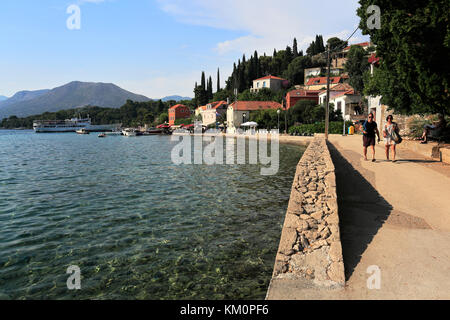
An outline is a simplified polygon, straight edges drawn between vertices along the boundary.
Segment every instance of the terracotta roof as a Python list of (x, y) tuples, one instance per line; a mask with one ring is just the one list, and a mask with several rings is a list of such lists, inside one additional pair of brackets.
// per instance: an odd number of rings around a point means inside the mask
[(284, 80), (287, 80), (279, 77), (278, 77), (270, 75), (257, 79), (253, 80), (256, 81), (268, 79)]
[(180, 104), (178, 104), (173, 106), (168, 110), (174, 110), (179, 108), (180, 107), (185, 107), (187, 106)]
[(208, 105), (212, 104), (211, 105), (211, 110), (216, 109), (227, 104), (227, 102), (225, 101), (215, 101), (217, 102), (213, 102), (208, 104), (204, 106), (199, 107), (198, 109), (202, 109), (203, 111), (208, 110)]
[(279, 103), (272, 101), (238, 101), (233, 103), (229, 106), (231, 107), (236, 111), (250, 111), (265, 110), (272, 109), (276, 110), (278, 109), (282, 109), (282, 105)]
[(330, 97), (330, 100), (333, 100), (344, 95), (355, 95), (355, 94), (354, 90), (348, 90), (350, 91), (345, 91), (338, 94), (332, 97)]
[(289, 96), (304, 96), (302, 97), (311, 96), (319, 96), (317, 95), (321, 92), (318, 90), (305, 90), (299, 89), (297, 90), (293, 90), (289, 92), (288, 93)]
[(222, 106), (227, 104), (227, 102), (225, 101), (219, 101), (211, 103), (212, 105), (212, 109), (216, 109)]
[[(306, 85), (308, 86), (317, 85), (326, 85), (327, 83), (327, 77), (316, 77), (314, 78), (310, 78), (307, 83)], [(343, 77), (330, 77), (330, 84), (336, 84), (340, 82), (342, 78)]]
[(356, 46), (367, 47), (371, 45), (371, 43), (369, 42), (362, 42), (364, 43), (353, 44), (343, 49), (345, 51), (346, 51), (350, 50), (351, 46)]
[[(347, 83), (340, 83), (335, 86), (331, 88), (330, 87), (330, 91), (354, 91), (353, 87)], [(322, 90), (321, 89), (320, 94), (326, 93), (326, 90)]]

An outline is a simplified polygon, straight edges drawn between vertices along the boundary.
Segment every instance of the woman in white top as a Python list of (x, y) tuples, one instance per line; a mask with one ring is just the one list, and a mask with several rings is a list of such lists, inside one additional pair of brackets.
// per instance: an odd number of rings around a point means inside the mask
[(383, 133), (386, 146), (385, 147), (386, 157), (389, 162), (390, 158), (390, 149), (392, 149), (393, 159), (394, 164), (396, 161), (396, 145), (397, 145), (392, 136), (393, 132), (398, 132), (399, 131), (397, 123), (393, 122), (393, 116), (389, 115), (386, 120), (387, 121), (384, 128)]

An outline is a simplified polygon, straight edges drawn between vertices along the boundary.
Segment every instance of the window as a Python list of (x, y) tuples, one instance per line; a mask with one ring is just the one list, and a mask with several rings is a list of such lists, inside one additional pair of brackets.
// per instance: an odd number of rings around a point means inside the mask
[(264, 81), (263, 83), (263, 87), (266, 87), (266, 82)]
[(342, 110), (342, 102), (339, 101), (337, 104), (337, 110), (340, 111)]

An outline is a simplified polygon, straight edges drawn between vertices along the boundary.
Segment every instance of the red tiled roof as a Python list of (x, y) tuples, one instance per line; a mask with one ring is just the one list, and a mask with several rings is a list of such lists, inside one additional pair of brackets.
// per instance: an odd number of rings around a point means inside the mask
[(270, 75), (257, 79), (253, 80), (256, 81), (268, 79), (284, 80), (287, 80), (279, 77), (278, 77)]
[(187, 106), (180, 104), (178, 104), (173, 106), (168, 110), (174, 110), (179, 108), (180, 107), (185, 107)]
[[(354, 90), (352, 86), (347, 83), (340, 83), (335, 86), (331, 88), (330, 87), (330, 91), (353, 91), (354, 93)], [(321, 94), (327, 91), (325, 90), (321, 90), (320, 93)]]
[(362, 42), (364, 43), (353, 44), (345, 48), (344, 47), (344, 51), (350, 50), (351, 46), (357, 46), (366, 47), (370, 46), (371, 43), (369, 42)]
[(227, 104), (227, 102), (225, 101), (220, 101), (211, 103), (212, 105), (212, 109), (216, 109), (222, 106)]
[(355, 94), (354, 90), (348, 90), (350, 91), (345, 91), (338, 94), (330, 98), (330, 100), (331, 100), (335, 99), (344, 95), (355, 95)]
[[(227, 104), (227, 102), (225, 101), (218, 101), (210, 103), (211, 105), (211, 110), (216, 109), (222, 106)], [(210, 104), (207, 104), (207, 105), (199, 107), (200, 110), (200, 108), (204, 111), (208, 109), (208, 105)]]
[(298, 90), (293, 90), (289, 92), (288, 93), (289, 96), (300, 96), (304, 97), (315, 96), (319, 96), (317, 95), (321, 92), (318, 90), (304, 90), (300, 89)]
[(265, 110), (272, 109), (276, 110), (278, 109), (282, 109), (282, 105), (279, 103), (272, 101), (238, 101), (233, 103), (229, 106), (232, 107), (236, 111), (250, 111)]
[[(326, 85), (327, 83), (327, 77), (316, 77), (314, 78), (310, 78), (307, 83), (306, 85), (308, 86), (317, 85)], [(342, 77), (330, 77), (330, 84), (337, 84), (341, 81)]]

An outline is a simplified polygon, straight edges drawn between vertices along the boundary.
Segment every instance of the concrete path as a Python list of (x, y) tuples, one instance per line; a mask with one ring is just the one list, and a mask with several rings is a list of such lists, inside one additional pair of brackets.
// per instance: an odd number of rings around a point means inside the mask
[[(364, 161), (362, 157), (362, 136), (331, 136), (329, 146), (336, 170), (343, 251), (347, 282), (345, 290), (338, 293), (332, 292), (318, 294), (311, 298), (338, 299), (450, 299), (450, 165), (437, 162), (433, 159), (424, 157), (399, 146), (397, 163), (385, 162), (384, 147), (382, 143), (376, 147), (378, 161), (374, 163)], [(372, 291), (367, 288), (367, 281), (370, 276), (366, 270), (371, 266), (378, 266), (381, 271), (381, 289)]]

